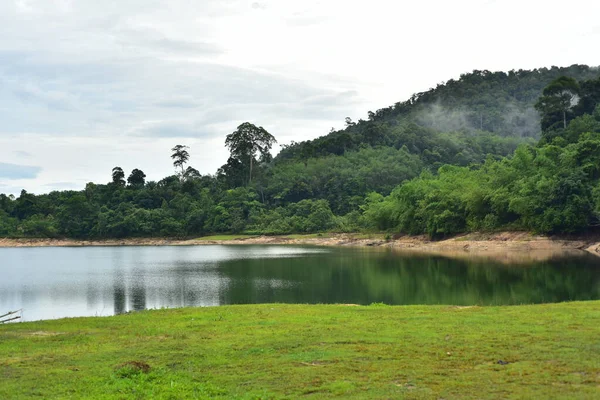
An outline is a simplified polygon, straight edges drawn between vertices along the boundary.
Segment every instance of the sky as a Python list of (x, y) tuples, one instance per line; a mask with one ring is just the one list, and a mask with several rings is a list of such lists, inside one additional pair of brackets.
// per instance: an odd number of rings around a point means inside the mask
[(367, 112), (386, 107), (474, 69), (499, 71), (579, 64), (600, 65), (600, 3), (596, 0), (547, 1), (521, 0), (423, 0), (415, 1), (285, 0), (0, 0), (0, 193), (19, 195), (21, 188), (37, 194), (58, 190), (82, 190), (87, 182), (108, 183), (113, 166), (121, 166), (127, 174), (136, 167), (144, 171), (150, 181), (174, 174), (170, 149), (179, 143), (190, 147), (190, 164), (204, 174), (214, 173), (228, 158), (224, 137), (246, 121), (265, 127), (282, 145), (326, 135), (332, 127), (342, 129), (345, 117), (366, 119)]

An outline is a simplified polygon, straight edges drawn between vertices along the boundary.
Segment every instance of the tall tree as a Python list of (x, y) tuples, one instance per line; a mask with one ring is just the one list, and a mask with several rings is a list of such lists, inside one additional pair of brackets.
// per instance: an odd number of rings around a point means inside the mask
[(173, 153), (170, 158), (174, 159), (173, 164), (175, 168), (179, 168), (182, 170), (179, 174), (182, 181), (185, 177), (185, 170), (184, 166), (189, 160), (190, 156), (187, 150), (190, 147), (183, 145), (177, 145), (171, 149)]
[(112, 183), (118, 186), (124, 186), (125, 184), (125, 176), (124, 172), (122, 168), (117, 166), (112, 169)]
[(542, 125), (546, 125), (543, 129), (549, 127), (547, 122), (545, 124), (544, 120), (548, 121), (553, 115), (560, 113), (562, 117), (563, 127), (565, 130), (567, 126), (567, 113), (578, 103), (580, 87), (577, 81), (570, 77), (562, 76), (552, 81), (548, 86), (544, 88), (541, 96), (535, 106), (536, 109), (542, 113)]
[(230, 151), (232, 157), (238, 159), (243, 163), (249, 162), (249, 182), (252, 182), (252, 173), (254, 160), (258, 153), (263, 157), (268, 157), (269, 152), (276, 140), (273, 136), (262, 127), (258, 127), (248, 122), (239, 125), (235, 131), (226, 137), (225, 145)]
[(575, 112), (577, 115), (588, 114), (593, 114), (598, 104), (600, 104), (600, 76), (596, 79), (592, 79), (580, 82), (580, 94), (581, 98), (576, 108)]
[(127, 180), (128, 184), (131, 186), (136, 187), (140, 187), (144, 185), (146, 176), (144, 172), (138, 169), (134, 169), (131, 173)]

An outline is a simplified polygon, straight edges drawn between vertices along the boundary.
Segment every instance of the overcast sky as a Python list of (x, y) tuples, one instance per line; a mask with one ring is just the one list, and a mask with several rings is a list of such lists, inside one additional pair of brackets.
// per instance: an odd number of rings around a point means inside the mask
[(547, 1), (521, 0), (421, 0), (407, 1), (297, 0), (0, 0), (0, 192), (18, 194), (22, 188), (38, 194), (58, 189), (83, 189), (87, 182), (107, 183), (113, 166), (121, 166), (128, 175), (132, 168), (141, 168), (152, 181), (174, 173), (169, 152), (176, 143), (191, 146), (191, 165), (205, 174), (213, 172), (228, 159), (223, 139), (245, 120), (264, 127), (282, 143), (305, 140), (326, 134), (331, 127), (342, 128), (344, 117), (366, 118), (367, 111), (385, 107), (473, 69), (505, 70), (580, 64), (600, 65), (600, 2), (596, 0)]

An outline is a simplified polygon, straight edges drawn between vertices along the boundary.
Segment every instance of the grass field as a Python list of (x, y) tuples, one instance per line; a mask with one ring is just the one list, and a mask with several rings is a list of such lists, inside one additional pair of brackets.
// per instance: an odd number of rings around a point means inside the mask
[(600, 301), (542, 305), (497, 307), (408, 306), (254, 305), (148, 311), (111, 317), (69, 319), (0, 325), (0, 399), (59, 398), (171, 399), (204, 398), (268, 399), (273, 398), (456, 399), (541, 398), (600, 399)]

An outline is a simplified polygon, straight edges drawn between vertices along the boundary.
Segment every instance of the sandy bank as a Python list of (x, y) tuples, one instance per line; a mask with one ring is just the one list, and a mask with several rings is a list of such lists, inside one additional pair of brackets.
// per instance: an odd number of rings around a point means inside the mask
[(441, 254), (454, 257), (476, 256), (508, 261), (527, 260), (540, 260), (571, 253), (579, 253), (585, 251), (600, 256), (600, 237), (584, 237), (572, 238), (543, 236), (520, 232), (504, 232), (500, 233), (474, 233), (457, 236), (447, 240), (435, 241), (428, 240), (425, 236), (403, 236), (388, 240), (383, 239), (383, 235), (374, 235), (365, 239), (365, 235), (353, 234), (333, 234), (322, 237), (306, 236), (261, 236), (222, 240), (193, 239), (139, 238), (104, 240), (38, 239), (0, 239), (0, 247), (97, 246), (186, 246), (224, 244), (273, 244), (335, 246), (381, 247), (404, 251)]

